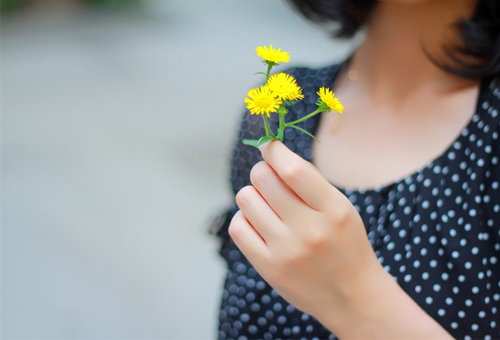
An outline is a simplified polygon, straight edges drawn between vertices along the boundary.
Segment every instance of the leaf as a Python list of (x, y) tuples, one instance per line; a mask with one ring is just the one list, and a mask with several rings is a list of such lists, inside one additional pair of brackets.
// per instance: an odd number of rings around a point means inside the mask
[(295, 128), (305, 133), (316, 140), (319, 144), (320, 141), (314, 136), (307, 131), (299, 127), (294, 125), (290, 125), (289, 127)]
[(256, 140), (244, 139), (242, 141), (244, 145), (254, 146), (254, 147), (258, 148), (258, 142), (260, 141)]
[(258, 146), (259, 146), (269, 141), (276, 139), (275, 137), (269, 136), (263, 136), (265, 137), (261, 137), (258, 142)]
[(254, 73), (254, 75), (263, 74), (261, 75), (266, 75), (266, 73), (262, 72), (258, 72)]

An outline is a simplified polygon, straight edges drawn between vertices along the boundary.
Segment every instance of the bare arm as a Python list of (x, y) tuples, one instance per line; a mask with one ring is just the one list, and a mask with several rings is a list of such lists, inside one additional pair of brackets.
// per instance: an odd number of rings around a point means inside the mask
[(340, 338), (377, 339), (452, 339), (454, 338), (432, 318), (400, 287), (391, 275), (383, 269), (372, 276), (373, 281), (369, 283), (365, 282), (359, 285), (359, 289), (354, 287), (351, 301), (343, 310), (319, 311), (315, 317), (327, 328)]

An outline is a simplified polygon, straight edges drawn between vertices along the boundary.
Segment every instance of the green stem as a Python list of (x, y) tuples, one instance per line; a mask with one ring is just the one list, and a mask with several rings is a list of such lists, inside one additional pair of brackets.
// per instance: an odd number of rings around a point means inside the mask
[(302, 118), (292, 122), (286, 123), (285, 122), (285, 127), (287, 127), (293, 125), (294, 125), (303, 121), (310, 118), (315, 115), (321, 112), (323, 112), (319, 109), (315, 111)]
[(272, 65), (270, 64), (268, 64), (268, 67), (266, 75), (266, 85), (267, 83), (267, 82), (269, 78), (270, 72), (272, 68)]
[(266, 117), (264, 114), (262, 116), (264, 123), (265, 128), (266, 136), (270, 136), (269, 135), (268, 123)]
[[(263, 114), (264, 124), (265, 124), (266, 136), (269, 136), (276, 137), (272, 132), (269, 125), (267, 118), (267, 116)], [(272, 64), (268, 64), (268, 66), (266, 74), (266, 85), (267, 83), (269, 78), (270, 72), (272, 68)]]
[[(282, 131), (283, 136), (284, 135), (285, 125), (285, 120), (284, 115), (279, 114), (279, 130)], [(280, 141), (283, 142), (283, 138), (281, 138)]]
[(266, 136), (269, 136), (276, 137), (272, 132), (269, 125), (267, 118), (268, 117), (264, 114), (261, 116), (263, 116), (266, 133)]

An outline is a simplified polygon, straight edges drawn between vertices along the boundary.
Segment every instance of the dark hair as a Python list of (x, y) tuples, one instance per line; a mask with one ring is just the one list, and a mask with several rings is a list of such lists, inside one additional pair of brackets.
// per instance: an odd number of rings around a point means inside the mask
[[(451, 66), (440, 62), (433, 58), (423, 46), (423, 51), (434, 64), (445, 71), (461, 77), (477, 80), (484, 78), (494, 77), (500, 75), (500, 0), (479, 0), (471, 17), (458, 20), (453, 26), (457, 33), (458, 42), (445, 44), (443, 48), (446, 55), (458, 66)], [(333, 37), (340, 38), (351, 38), (364, 25), (377, 4), (378, 0), (287, 0), (293, 7), (307, 18), (316, 23), (335, 23), (339, 26), (333, 31)]]

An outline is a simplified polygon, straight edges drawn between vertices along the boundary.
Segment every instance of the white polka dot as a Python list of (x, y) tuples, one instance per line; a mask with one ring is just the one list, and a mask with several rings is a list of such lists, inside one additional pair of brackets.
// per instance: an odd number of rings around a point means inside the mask
[[(397, 281), (403, 281), (406, 290), (418, 295), (418, 301), (423, 301), (444, 326), (457, 331), (463, 339), (481, 338), (492, 339), (487, 333), (496, 330), (498, 321), (492, 319), (497, 315), (500, 296), (495, 269), (500, 261), (500, 231), (496, 222), (500, 212), (499, 193), (500, 189), (499, 154), (498, 140), (499, 136), (498, 109), (500, 105), (500, 88), (497, 83), (490, 101), (481, 100), (481, 109), (472, 116), (472, 123), (463, 129), (446, 154), (429, 163), (423, 168), (392, 185), (371, 190), (345, 189), (346, 196), (361, 216), (366, 227), (369, 240), (381, 265)], [(264, 282), (236, 246), (232, 243), (223, 252), (229, 262), (228, 283), (223, 292), (224, 306), (219, 315), (221, 322), (219, 337), (246, 340), (262, 333), (265, 340), (279, 337), (300, 338), (299, 333), (309, 334), (308, 338), (317, 339), (320, 331), (311, 325), (311, 320), (307, 314), (301, 314), (301, 325), (292, 323), (292, 317), (297, 311), (292, 305), (282, 303), (277, 292)], [(289, 108), (289, 119), (302, 118), (314, 105), (316, 88), (320, 86), (318, 81), (331, 83), (327, 69), (311, 70), (301, 68), (302, 75), (294, 71), (301, 82), (308, 85), (302, 88), (308, 101)], [(235, 192), (247, 185), (251, 167), (262, 159), (260, 155), (238, 141), (232, 165), (231, 184)], [(310, 160), (312, 140), (302, 133), (288, 129), (285, 135), (285, 144), (293, 151)], [(239, 137), (257, 139), (263, 131), (262, 122), (255, 115), (245, 114)], [(310, 119), (303, 124), (313, 132), (316, 120)], [(270, 123), (275, 131), (279, 119), (271, 119)], [(335, 339), (333, 333), (327, 338)]]

